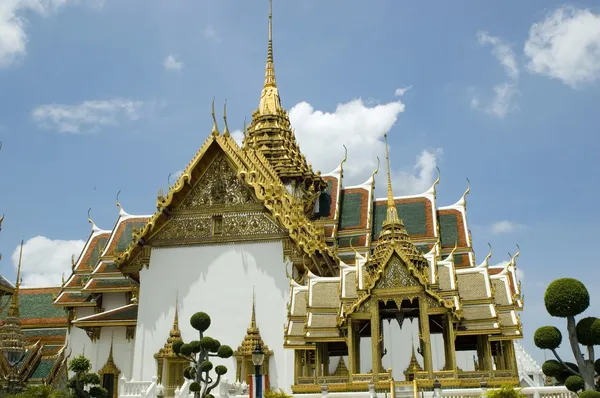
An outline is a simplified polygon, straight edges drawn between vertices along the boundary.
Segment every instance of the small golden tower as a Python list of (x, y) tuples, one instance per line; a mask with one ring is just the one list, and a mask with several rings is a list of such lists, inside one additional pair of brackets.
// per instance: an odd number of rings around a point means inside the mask
[(255, 306), (255, 298), (253, 292), (252, 303), (251, 324), (247, 329), (247, 333), (240, 345), (234, 353), (236, 360), (236, 380), (241, 382), (245, 381), (249, 384), (249, 376), (254, 374), (254, 366), (252, 360), (252, 353), (256, 346), (260, 344), (265, 355), (262, 367), (263, 375), (269, 375), (269, 359), (273, 353), (263, 341), (256, 323)]
[(414, 345), (413, 341), (412, 348), (412, 353), (408, 367), (406, 368), (404, 372), (406, 382), (407, 381), (411, 381), (415, 378), (415, 374), (423, 370), (416, 357)]
[(165, 344), (154, 356), (157, 361), (157, 373), (158, 381), (164, 385), (166, 389), (167, 396), (172, 396), (172, 392), (183, 384), (184, 380), (183, 372), (189, 366), (189, 362), (186, 360), (177, 356), (173, 351), (173, 343), (181, 339), (181, 332), (179, 328), (178, 315), (178, 299), (176, 299), (176, 305), (173, 325)]

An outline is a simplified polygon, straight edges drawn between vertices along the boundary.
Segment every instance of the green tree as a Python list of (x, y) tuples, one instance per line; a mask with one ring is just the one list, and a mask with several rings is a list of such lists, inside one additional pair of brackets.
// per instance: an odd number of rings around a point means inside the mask
[(214, 398), (211, 392), (219, 383), (221, 376), (227, 372), (226, 366), (220, 365), (214, 367), (214, 371), (217, 376), (214, 380), (210, 375), (210, 371), (213, 370), (213, 364), (210, 360), (211, 357), (230, 358), (233, 354), (232, 349), (226, 345), (221, 345), (219, 341), (208, 336), (204, 336), (204, 332), (210, 327), (211, 321), (210, 316), (203, 312), (198, 312), (190, 318), (190, 325), (199, 332), (199, 339), (186, 344), (181, 340), (173, 342), (173, 350), (177, 356), (187, 359), (190, 362), (191, 366), (185, 370), (184, 375), (185, 379), (194, 380), (190, 387), (190, 391), (194, 393), (195, 398)]
[[(91, 365), (89, 360), (83, 355), (79, 355), (71, 360), (68, 366), (69, 371), (73, 372), (74, 376), (70, 379), (69, 378), (68, 386), (71, 391), (74, 398), (107, 398), (108, 391), (101, 387), (99, 374), (91, 372)], [(86, 391), (86, 387), (90, 388)]]
[(485, 396), (489, 398), (523, 398), (526, 396), (521, 393), (521, 389), (516, 389), (512, 386), (503, 386), (499, 389), (493, 389), (486, 392)]
[[(542, 369), (545, 375), (556, 378), (558, 382), (565, 385), (570, 391), (577, 392), (582, 390), (595, 391), (595, 378), (600, 366), (600, 360), (595, 362), (594, 345), (600, 345), (600, 319), (593, 317), (585, 317), (576, 322), (575, 316), (582, 314), (589, 307), (590, 299), (588, 291), (583, 283), (575, 279), (569, 278), (562, 278), (554, 281), (548, 286), (544, 296), (545, 307), (550, 315), (554, 317), (566, 318), (568, 337), (576, 363), (564, 362), (557, 353), (557, 349), (562, 342), (562, 335), (560, 330), (553, 326), (544, 326), (537, 329), (534, 335), (534, 342), (537, 347), (550, 350), (556, 359), (547, 361), (543, 364)], [(587, 356), (582, 352), (581, 345), (587, 349)]]
[(4, 398), (69, 398), (70, 396), (67, 391), (59, 390), (54, 390), (51, 386), (42, 385), (38, 386), (31, 386), (27, 388), (23, 391), (17, 394), (13, 395), (5, 395)]

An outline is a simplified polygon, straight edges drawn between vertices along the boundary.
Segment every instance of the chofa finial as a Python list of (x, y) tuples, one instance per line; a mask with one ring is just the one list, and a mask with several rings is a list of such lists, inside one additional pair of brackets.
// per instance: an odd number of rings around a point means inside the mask
[(215, 114), (215, 110), (214, 105), (215, 99), (213, 96), (212, 105), (212, 109), (213, 127), (211, 133), (212, 135), (217, 136), (219, 135), (219, 132)]
[(224, 111), (223, 115), (224, 123), (224, 129), (223, 136), (228, 137), (230, 136), (230, 132), (228, 127), (227, 118), (227, 101), (225, 98), (224, 107)]

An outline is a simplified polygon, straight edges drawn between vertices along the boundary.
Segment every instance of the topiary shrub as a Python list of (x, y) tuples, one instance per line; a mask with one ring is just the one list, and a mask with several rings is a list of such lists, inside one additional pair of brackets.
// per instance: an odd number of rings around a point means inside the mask
[(72, 393), (73, 398), (107, 398), (108, 391), (101, 387), (99, 374), (90, 372), (91, 368), (90, 362), (84, 355), (79, 355), (71, 360), (68, 366), (69, 371), (73, 372), (74, 376), (70, 379), (69, 378), (68, 386)]
[(589, 306), (590, 300), (589, 294), (584, 284), (576, 279), (570, 278), (562, 278), (554, 281), (547, 288), (544, 298), (545, 305), (548, 312), (551, 316), (565, 318), (569, 316), (575, 316), (580, 314), (586, 310)]
[[(600, 363), (594, 360), (594, 345), (600, 345), (600, 319), (593, 317), (586, 317), (575, 323), (575, 316), (581, 314), (589, 307), (590, 299), (588, 291), (583, 283), (575, 279), (568, 278), (554, 280), (548, 287), (544, 296), (545, 307), (550, 315), (554, 317), (566, 318), (569, 341), (575, 357), (576, 364), (563, 361), (558, 354), (557, 350), (562, 342), (562, 335), (559, 329), (553, 326), (544, 326), (537, 329), (534, 335), (534, 342), (537, 347), (550, 350), (557, 360), (550, 360), (545, 362), (542, 369), (545, 375), (555, 378), (559, 383), (564, 384), (570, 390), (574, 392), (582, 390), (590, 391), (595, 390), (595, 378), (600, 368)], [(580, 344), (587, 347), (587, 358), (582, 354)]]
[(566, 379), (564, 383), (565, 386), (568, 390), (576, 393), (584, 388), (584, 382), (583, 380), (580, 376), (572, 375), (567, 378)]
[(592, 390), (587, 390), (578, 394), (579, 398), (600, 398), (600, 392)]
[[(182, 341), (177, 341), (172, 344), (173, 351), (176, 355), (189, 361), (191, 366), (184, 371), (184, 377), (189, 380), (194, 380), (190, 385), (190, 392), (193, 392), (195, 398), (214, 398), (210, 392), (219, 384), (221, 376), (227, 373), (227, 367), (223, 365), (213, 367), (210, 357), (229, 358), (233, 355), (233, 351), (228, 345), (223, 345), (216, 339), (204, 335), (204, 332), (211, 326), (211, 320), (209, 315), (203, 312), (197, 312), (190, 319), (190, 324), (199, 332), (199, 339), (186, 344)], [(213, 369), (217, 376), (214, 380), (209, 374)]]
[(544, 349), (548, 349), (553, 350), (559, 347), (562, 341), (562, 335), (559, 329), (553, 326), (545, 326), (537, 329), (534, 334), (534, 342), (537, 347)]

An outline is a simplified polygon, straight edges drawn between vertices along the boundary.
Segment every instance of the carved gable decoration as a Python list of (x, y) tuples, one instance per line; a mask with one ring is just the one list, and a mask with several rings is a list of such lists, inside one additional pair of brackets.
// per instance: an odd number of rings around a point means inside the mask
[(232, 207), (241, 206), (258, 203), (248, 186), (237, 176), (236, 171), (231, 167), (224, 154), (219, 153), (202, 176), (196, 183), (188, 195), (176, 210), (191, 211), (199, 210), (204, 212), (211, 207)]
[(267, 213), (262, 202), (256, 199), (250, 188), (240, 179), (224, 153), (219, 153), (207, 168), (202, 176), (194, 185), (185, 199), (174, 209), (173, 214), (164, 226), (149, 239), (149, 243), (154, 247), (169, 246), (181, 246), (199, 244), (250, 241), (258, 239), (270, 239), (284, 236), (285, 232)]
[(420, 286), (420, 284), (409, 272), (406, 266), (398, 256), (394, 255), (390, 259), (382, 276), (375, 286), (375, 288), (394, 288), (412, 286)]

